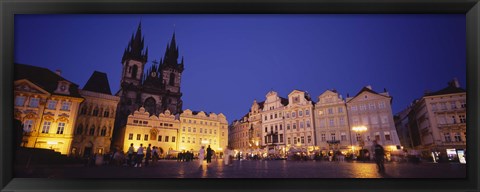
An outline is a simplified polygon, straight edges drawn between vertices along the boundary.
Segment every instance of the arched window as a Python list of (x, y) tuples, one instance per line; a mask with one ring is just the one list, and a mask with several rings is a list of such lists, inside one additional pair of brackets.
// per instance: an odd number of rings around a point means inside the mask
[(106, 126), (104, 126), (101, 131), (100, 135), (102, 136), (106, 136)]
[(169, 79), (169, 84), (170, 86), (174, 86), (175, 80), (175, 74), (173, 73), (171, 73)]
[(79, 135), (83, 134), (83, 125), (81, 124), (77, 127), (76, 134)]
[(89, 135), (94, 135), (95, 131), (95, 126), (92, 126), (89, 131)]
[(150, 97), (146, 99), (144, 103), (144, 106), (147, 112), (149, 112), (150, 115), (155, 115), (156, 113), (156, 100), (152, 97)]
[(98, 116), (99, 111), (98, 107), (94, 107), (96, 108), (94, 109), (92, 115), (94, 116)]
[(109, 110), (107, 109), (105, 109), (103, 117), (104, 116), (105, 117), (109, 117)]
[(87, 107), (85, 106), (83, 106), (80, 113), (81, 115), (85, 115), (87, 112)]
[(138, 69), (139, 68), (135, 65), (134, 65), (132, 71), (131, 77), (135, 79), (137, 79), (137, 76), (136, 78)]

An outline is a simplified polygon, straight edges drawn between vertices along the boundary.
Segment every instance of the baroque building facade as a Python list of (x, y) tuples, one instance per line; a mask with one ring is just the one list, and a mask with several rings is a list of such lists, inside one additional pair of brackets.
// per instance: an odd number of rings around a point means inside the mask
[(448, 83), (448, 86), (435, 92), (428, 92), (421, 98), (416, 100), (405, 110), (406, 112), (398, 114), (397, 124), (402, 125), (397, 127), (400, 131), (407, 132), (410, 137), (406, 137), (404, 146), (410, 146), (407, 148), (421, 151), (424, 156), (430, 156), (436, 160), (440, 158), (451, 160), (455, 160), (458, 158), (457, 150), (466, 150), (466, 90), (460, 87), (459, 82), (455, 79)]
[(143, 107), (139, 107), (141, 108), (130, 115), (129, 114), (124, 137), (124, 141), (122, 148), (123, 152), (127, 152), (132, 143), (136, 150), (142, 144), (145, 148), (150, 144), (159, 148), (160, 155), (164, 157), (169, 154), (178, 149), (178, 136), (180, 125), (180, 120), (168, 110), (158, 115), (152, 115)]
[(20, 64), (15, 64), (14, 85), (14, 118), (22, 122), (24, 133), (21, 144), (23, 147), (51, 149), (65, 155), (69, 155), (73, 136), (74, 126), (77, 118), (79, 105), (84, 99), (79, 92), (78, 86), (62, 77), (59, 71), (55, 73), (45, 68), (38, 67)]
[(222, 114), (199, 112), (194, 112), (188, 109), (184, 110), (183, 113), (174, 115), (168, 110), (158, 115), (152, 115), (142, 107), (129, 116), (124, 137), (124, 142), (122, 146), (123, 151), (126, 152), (132, 143), (136, 150), (141, 144), (145, 147), (149, 145), (158, 147), (162, 155), (171, 155), (180, 151), (189, 151), (197, 153), (200, 148), (209, 146), (218, 153), (222, 152), (224, 147), (228, 144), (228, 124), (225, 116)]
[(101, 72), (95, 71), (91, 76), (85, 85), (80, 91), (80, 95), (86, 99), (81, 103), (78, 117), (76, 122), (74, 136), (72, 144), (71, 154), (75, 156), (81, 156), (86, 157), (90, 155), (108, 153), (110, 150), (111, 141), (113, 132), (115, 118), (119, 97), (112, 95), (109, 84), (107, 74)]
[(320, 150), (324, 151), (329, 150), (340, 150), (344, 152), (350, 150), (352, 144), (350, 136), (350, 128), (347, 113), (346, 104), (342, 97), (338, 94), (336, 90), (327, 90), (318, 97), (318, 101), (315, 105), (314, 113), (316, 138), (317, 141), (316, 146), (318, 146)]
[(178, 62), (179, 53), (174, 33), (170, 42), (167, 46), (165, 54), (160, 60), (160, 62), (155, 62), (146, 70), (146, 65), (148, 57), (148, 48), (144, 49), (144, 40), (141, 29), (141, 23), (140, 23), (135, 34), (131, 38), (121, 60), (122, 66), (120, 89), (115, 95), (120, 97), (120, 101), (117, 108), (117, 117), (115, 123), (114, 136), (114, 140), (117, 146), (122, 147), (128, 115), (142, 107), (150, 114), (158, 115), (168, 109), (172, 115), (178, 114), (182, 112), (182, 107), (183, 103), (181, 98), (182, 94), (180, 87), (182, 73), (184, 69), (183, 56), (181, 62)]
[[(382, 93), (378, 93), (372, 90), (372, 86), (366, 86), (359, 91), (354, 97), (349, 97), (346, 99), (346, 103), (349, 121), (352, 131), (350, 140), (351, 139), (354, 146), (372, 151), (373, 149), (373, 141), (375, 140), (384, 147), (387, 153), (398, 150), (400, 147), (400, 143), (395, 126), (393, 118), (392, 108), (391, 106), (392, 98), (386, 90)], [(355, 129), (357, 128), (363, 128), (361, 129)]]
[(314, 104), (309, 95), (304, 91), (297, 90), (293, 90), (288, 96), (288, 105), (286, 106), (284, 111), (286, 132), (286, 150), (290, 152), (290, 149), (300, 150), (304, 152), (310, 151), (314, 150), (316, 141), (315, 138), (315, 131), (313, 123), (313, 110)]
[(218, 114), (212, 113), (206, 113), (202, 111), (198, 112), (187, 109), (182, 113), (180, 115), (181, 124), (181, 128), (179, 131), (179, 150), (189, 150), (198, 151), (202, 145), (205, 147), (210, 146), (212, 150), (218, 152), (222, 152), (228, 144), (228, 123), (226, 117), (222, 113)]
[(273, 150), (278, 152), (280, 154), (284, 154), (286, 151), (286, 145), (285, 135), (286, 137), (285, 126), (284, 113), (285, 109), (288, 104), (288, 99), (283, 98), (278, 96), (278, 93), (274, 91), (267, 92), (266, 98), (263, 105), (263, 110), (261, 111), (262, 123), (262, 129), (263, 145), (267, 147), (269, 151)]

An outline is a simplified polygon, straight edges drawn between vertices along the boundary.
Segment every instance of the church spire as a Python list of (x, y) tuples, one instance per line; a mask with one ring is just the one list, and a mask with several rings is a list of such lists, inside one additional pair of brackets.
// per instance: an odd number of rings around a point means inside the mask
[(178, 49), (176, 45), (175, 34), (174, 32), (173, 35), (173, 36), (169, 45), (168, 43), (167, 46), (164, 58), (164, 64), (171, 66), (175, 66), (178, 65)]
[(122, 63), (129, 59), (141, 61), (145, 63), (147, 60), (148, 48), (144, 53), (144, 38), (142, 34), (141, 23), (140, 21), (136, 32), (136, 33), (132, 35), (127, 47), (122, 58)]

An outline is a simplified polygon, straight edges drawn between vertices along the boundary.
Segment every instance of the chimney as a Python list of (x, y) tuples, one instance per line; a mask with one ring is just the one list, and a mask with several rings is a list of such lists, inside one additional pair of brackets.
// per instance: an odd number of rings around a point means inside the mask
[(372, 90), (372, 86), (371, 85), (367, 85), (366, 87), (371, 90)]
[(61, 70), (58, 69), (54, 72), (59, 76), (61, 76)]
[(454, 78), (451, 82), (451, 86), (458, 88), (460, 88), (460, 86), (457, 78)]

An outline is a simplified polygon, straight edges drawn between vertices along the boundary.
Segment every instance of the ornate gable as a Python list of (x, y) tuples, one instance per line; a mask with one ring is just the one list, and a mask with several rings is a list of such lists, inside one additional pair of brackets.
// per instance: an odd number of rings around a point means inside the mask
[(21, 92), (33, 93), (44, 94), (49, 94), (47, 91), (36, 85), (28, 80), (24, 79), (22, 79), (14, 82), (14, 91)]

